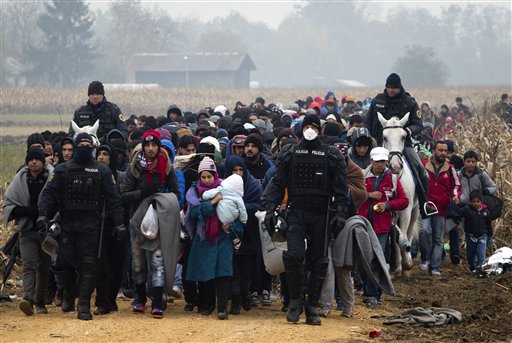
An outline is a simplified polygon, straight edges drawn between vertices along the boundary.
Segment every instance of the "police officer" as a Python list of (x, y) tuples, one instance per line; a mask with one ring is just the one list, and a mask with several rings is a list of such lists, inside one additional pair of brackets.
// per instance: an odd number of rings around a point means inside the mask
[(392, 73), (387, 78), (384, 92), (377, 95), (372, 101), (366, 117), (365, 124), (369, 131), (372, 137), (376, 139), (379, 146), (382, 146), (383, 136), (383, 129), (378, 117), (378, 111), (387, 121), (394, 117), (403, 118), (405, 114), (410, 113), (408, 122), (404, 125), (404, 129), (407, 133), (404, 151), (404, 155), (411, 166), (413, 166), (412, 171), (415, 178), (418, 182), (416, 188), (420, 204), (420, 212), (423, 218), (438, 212), (434, 204), (428, 201), (427, 191), (428, 189), (428, 175), (418, 155), (412, 146), (411, 137), (422, 133), (423, 127), (420, 110), (414, 98), (404, 90), (399, 75)]
[[(289, 209), (287, 218), (288, 226), (286, 233), (288, 249), (283, 255), (290, 299), (287, 315), (288, 322), (297, 323), (305, 305), (307, 325), (321, 325), (318, 311), (319, 297), (328, 266), (328, 259), (326, 249), (326, 240), (331, 233), (325, 229), (334, 223), (333, 231), (335, 235), (343, 229), (347, 211), (348, 193), (346, 164), (344, 158), (337, 148), (322, 143), (318, 137), (321, 127), (319, 117), (315, 115), (307, 115), (302, 124), (303, 139), (296, 145), (285, 145), (277, 157), (277, 171), (267, 187), (262, 198), (262, 206), (267, 210), (266, 225), (273, 226), (273, 213), (283, 198), (286, 187), (289, 198)], [(311, 273), (308, 290), (308, 297), (306, 305), (304, 299), (304, 260)], [(332, 218), (327, 218), (330, 207), (336, 210)], [(304, 238), (309, 239), (306, 252)]]
[[(109, 132), (113, 129), (117, 129), (120, 130), (126, 140), (128, 136), (127, 124), (126, 126), (125, 119), (118, 106), (106, 100), (103, 84), (99, 81), (94, 81), (89, 84), (88, 91), (88, 95), (89, 99), (86, 104), (78, 109), (74, 112), (73, 121), (80, 127), (89, 125), (92, 126), (99, 118), (99, 128), (96, 134), (100, 140)], [(70, 125), (69, 133), (72, 135), (74, 133)]]
[(123, 213), (120, 196), (109, 168), (93, 159), (93, 139), (88, 133), (80, 133), (75, 140), (75, 147), (73, 159), (56, 167), (41, 195), (39, 203), (39, 216), (37, 220), (37, 225), (42, 232), (47, 231), (48, 225), (48, 218), (52, 218), (59, 212), (62, 231), (54, 271), (63, 284), (64, 296), (61, 309), (65, 312), (73, 311), (75, 306), (76, 278), (75, 270), (79, 272), (79, 286), (78, 319), (85, 320), (91, 320), (92, 316), (90, 312), (90, 300), (95, 284), (101, 228), (101, 214), (106, 213), (114, 222), (116, 226), (114, 233), (119, 240), (123, 239), (126, 232), (123, 222)]

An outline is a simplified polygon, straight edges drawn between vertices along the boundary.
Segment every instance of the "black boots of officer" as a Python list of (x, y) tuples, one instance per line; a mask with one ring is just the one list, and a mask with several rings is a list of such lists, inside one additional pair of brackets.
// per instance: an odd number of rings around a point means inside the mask
[(75, 310), (76, 286), (76, 273), (72, 270), (67, 269), (62, 271), (54, 271), (55, 274), (59, 279), (62, 284), (63, 288), (63, 294), (62, 299), (61, 308), (63, 312), (71, 312)]
[(320, 295), (327, 271), (328, 265), (328, 258), (324, 257), (326, 258), (321, 258), (316, 261), (312, 268), (310, 277), (309, 282), (308, 293), (308, 297), (307, 302), (305, 307), (306, 317), (306, 323), (310, 325), (321, 325), (321, 321), (319, 315), (319, 311), (318, 311)]
[(289, 301), (287, 313), (287, 322), (297, 323), (303, 310), (304, 304), (304, 269), (303, 262), (295, 257), (287, 251), (283, 251), (283, 260), (288, 284), (289, 294)]
[(96, 260), (92, 258), (85, 257), (80, 264), (79, 292), (78, 313), (77, 318), (81, 320), (92, 320), (92, 315), (90, 311), (90, 304), (91, 296), (93, 292), (95, 287), (96, 275), (95, 273), (96, 269)]

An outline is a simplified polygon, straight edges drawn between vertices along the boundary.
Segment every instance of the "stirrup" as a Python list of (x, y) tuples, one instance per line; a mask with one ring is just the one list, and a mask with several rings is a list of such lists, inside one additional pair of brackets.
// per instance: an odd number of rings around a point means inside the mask
[(427, 201), (424, 205), (423, 209), (425, 214), (428, 216), (431, 216), (439, 213), (439, 212), (436, 205), (432, 202), (431, 201)]

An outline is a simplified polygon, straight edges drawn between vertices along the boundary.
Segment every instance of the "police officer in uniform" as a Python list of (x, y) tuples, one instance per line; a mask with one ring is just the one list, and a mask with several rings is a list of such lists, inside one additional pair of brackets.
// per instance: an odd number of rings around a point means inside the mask
[(411, 137), (422, 133), (423, 128), (423, 124), (420, 111), (417, 103), (413, 97), (403, 89), (399, 75), (392, 73), (387, 78), (384, 92), (377, 95), (372, 101), (365, 121), (365, 125), (370, 132), (372, 137), (376, 139), (379, 146), (382, 146), (383, 136), (383, 130), (382, 125), (379, 120), (377, 112), (381, 113), (386, 120), (390, 120), (393, 117), (403, 118), (405, 114), (409, 113), (409, 121), (404, 125), (404, 129), (407, 133), (404, 151), (404, 155), (409, 163), (414, 168), (411, 168), (417, 185), (416, 190), (420, 204), (420, 212), (423, 218), (437, 213), (437, 209), (433, 203), (428, 201), (427, 191), (428, 189), (428, 175), (418, 155), (414, 149), (411, 141)]
[[(128, 131), (125, 119), (118, 106), (106, 100), (103, 84), (99, 81), (94, 81), (89, 84), (88, 91), (88, 95), (89, 99), (86, 104), (78, 109), (74, 112), (73, 121), (80, 127), (89, 125), (92, 126), (99, 118), (99, 128), (96, 134), (98, 138), (102, 141), (104, 136), (113, 129), (117, 129), (120, 130), (126, 140), (128, 136)], [(74, 133), (70, 125), (69, 133), (72, 137)]]
[[(286, 145), (277, 156), (277, 171), (267, 187), (262, 198), (262, 206), (267, 210), (266, 223), (269, 227), (274, 226), (273, 213), (283, 198), (286, 189), (288, 190), (289, 208), (287, 219), (288, 227), (286, 231), (288, 250), (282, 254), (289, 290), (290, 301), (288, 307), (287, 318), (289, 322), (297, 323), (304, 306), (306, 311), (306, 323), (312, 325), (321, 325), (318, 311), (319, 299), (328, 264), (326, 241), (332, 233), (325, 228), (333, 229), (335, 236), (343, 229), (346, 217), (348, 198), (347, 173), (345, 160), (337, 148), (322, 143), (318, 137), (321, 127), (319, 118), (315, 115), (307, 115), (302, 124), (303, 139), (296, 145)], [(306, 304), (304, 297), (304, 260), (306, 266), (311, 272), (308, 290), (308, 298)], [(309, 239), (306, 252), (304, 238)], [(331, 207), (337, 211), (328, 211)], [(332, 214), (329, 219), (328, 212)]]
[(41, 195), (39, 203), (39, 216), (37, 220), (37, 225), (43, 234), (48, 228), (48, 218), (53, 218), (58, 211), (62, 230), (54, 272), (61, 280), (64, 290), (64, 295), (62, 306), (63, 312), (71, 312), (75, 309), (76, 279), (76, 272), (78, 272), (79, 280), (78, 289), (79, 293), (78, 312), (78, 319), (85, 320), (93, 319), (90, 310), (90, 298), (95, 286), (100, 239), (102, 213), (113, 219), (116, 226), (114, 232), (118, 240), (122, 240), (127, 232), (123, 224), (123, 212), (120, 195), (115, 183), (110, 169), (93, 158), (93, 139), (88, 133), (81, 133), (76, 137), (74, 154), (73, 159), (56, 167)]

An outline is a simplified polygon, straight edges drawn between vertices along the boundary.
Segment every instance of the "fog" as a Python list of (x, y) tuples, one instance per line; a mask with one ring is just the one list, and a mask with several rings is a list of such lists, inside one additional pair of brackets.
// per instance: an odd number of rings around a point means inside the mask
[[(251, 81), (257, 81), (261, 87), (323, 87), (340, 86), (340, 80), (353, 80), (367, 86), (380, 86), (390, 72), (398, 72), (407, 86), (512, 86), (511, 3), (485, 1), (468, 3), (430, 2), (421, 3), (288, 1), (284, 2), (217, 2), (213, 1), (191, 2), (89, 2), (80, 10), (81, 1), (69, 1), (64, 9), (61, 2), (22, 2), (12, 1), (3, 2), (1, 10), (2, 30), (2, 84), (77, 86), (95, 78), (107, 83), (135, 82), (128, 68), (131, 56), (136, 53), (162, 53), (231, 52), (248, 53), (256, 68), (250, 75)], [(52, 22), (52, 10), (61, 13), (61, 20)], [(66, 23), (62, 17), (74, 17)]]

